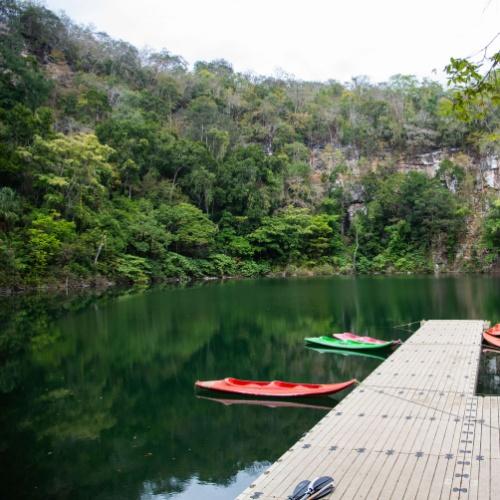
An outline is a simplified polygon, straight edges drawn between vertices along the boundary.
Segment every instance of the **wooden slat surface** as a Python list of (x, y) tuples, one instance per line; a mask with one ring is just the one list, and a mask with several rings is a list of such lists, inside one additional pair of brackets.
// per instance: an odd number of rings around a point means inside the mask
[(329, 474), (335, 481), (335, 489), (329, 498), (350, 499), (500, 499), (500, 405), (497, 397), (476, 397), (475, 390), (480, 353), (481, 337), (485, 322), (470, 320), (428, 321), (339, 404), (308, 432), (237, 498), (241, 500), (252, 499), (286, 499), (299, 481)]

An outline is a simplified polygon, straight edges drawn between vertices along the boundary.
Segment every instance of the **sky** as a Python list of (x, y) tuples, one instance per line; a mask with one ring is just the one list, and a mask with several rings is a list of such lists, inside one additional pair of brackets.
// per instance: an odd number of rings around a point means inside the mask
[[(366, 75), (374, 82), (386, 81), (391, 75), (401, 73), (444, 80), (443, 69), (451, 57), (466, 57), (479, 51), (490, 42), (500, 30), (500, 0), (174, 0), (45, 0), (47, 7), (57, 12), (62, 10), (79, 24), (92, 24), (96, 30), (127, 41), (139, 48), (167, 49), (174, 54), (181, 55), (191, 64), (198, 60), (227, 59), (236, 71), (251, 72), (262, 75), (274, 75), (284, 72), (302, 80), (329, 80), (348, 81), (355, 76)], [(491, 48), (498, 51), (500, 43), (499, 36)]]

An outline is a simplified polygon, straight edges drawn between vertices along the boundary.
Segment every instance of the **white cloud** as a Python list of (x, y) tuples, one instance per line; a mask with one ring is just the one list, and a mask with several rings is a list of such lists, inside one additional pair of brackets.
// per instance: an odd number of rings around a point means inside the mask
[(62, 9), (77, 22), (94, 25), (97, 29), (141, 47), (165, 48), (184, 57), (192, 64), (197, 60), (226, 59), (239, 71), (250, 70), (259, 74), (272, 74), (279, 67), (301, 79), (336, 80), (344, 81), (361, 74), (368, 75), (373, 81), (381, 81), (396, 73), (411, 73), (421, 77), (430, 76), (433, 69), (441, 71), (451, 56), (466, 56), (482, 48), (497, 33), (500, 17), (500, 0), (376, 0), (248, 0), (99, 0), (47, 0), (47, 6), (56, 11)]

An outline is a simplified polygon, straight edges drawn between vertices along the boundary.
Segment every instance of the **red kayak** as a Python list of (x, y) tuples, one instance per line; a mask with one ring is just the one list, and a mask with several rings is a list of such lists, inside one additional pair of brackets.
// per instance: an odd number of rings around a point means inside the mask
[[(366, 336), (360, 336), (350, 332), (345, 332), (338, 334), (333, 334), (333, 338), (334, 337), (341, 340), (350, 340), (356, 342), (366, 343), (373, 344), (385, 344), (388, 342), (386, 341)], [(401, 344), (401, 340), (397, 340), (395, 341), (391, 341), (395, 344)]]
[(487, 334), (497, 337), (500, 337), (500, 323), (497, 323), (497, 324), (487, 330), (486, 331)]
[(496, 347), (499, 347), (500, 349), (500, 338), (489, 334), (485, 332), (483, 334), (483, 339), (488, 343)]
[(226, 378), (221, 380), (205, 381), (195, 381), (195, 387), (221, 392), (239, 394), (249, 396), (278, 397), (301, 397), (327, 395), (336, 393), (345, 389), (359, 382), (355, 379), (344, 382), (335, 384), (319, 384), (297, 383), (278, 381), (260, 381), (242, 380), (234, 378)]

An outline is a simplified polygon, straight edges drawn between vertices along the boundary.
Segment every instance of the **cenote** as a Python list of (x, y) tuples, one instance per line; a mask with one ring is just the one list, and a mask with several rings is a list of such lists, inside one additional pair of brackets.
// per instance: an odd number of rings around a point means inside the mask
[[(2, 298), (0, 307), (0, 498), (113, 499), (228, 499), (233, 498), (323, 416), (336, 400), (316, 401), (308, 407), (273, 407), (224, 403), (195, 396), (194, 380), (230, 377), (320, 382), (341, 381), (355, 377), (362, 381), (382, 360), (375, 358), (322, 353), (304, 348), (303, 338), (347, 330), (383, 338), (405, 340), (417, 326), (393, 328), (419, 319), (464, 318), (500, 321), (500, 278), (491, 276), (464, 276), (460, 277), (403, 277), (270, 279), (201, 284), (190, 287), (77, 295), (30, 295)], [(484, 353), (478, 391), (499, 394), (500, 358), (493, 352)]]

